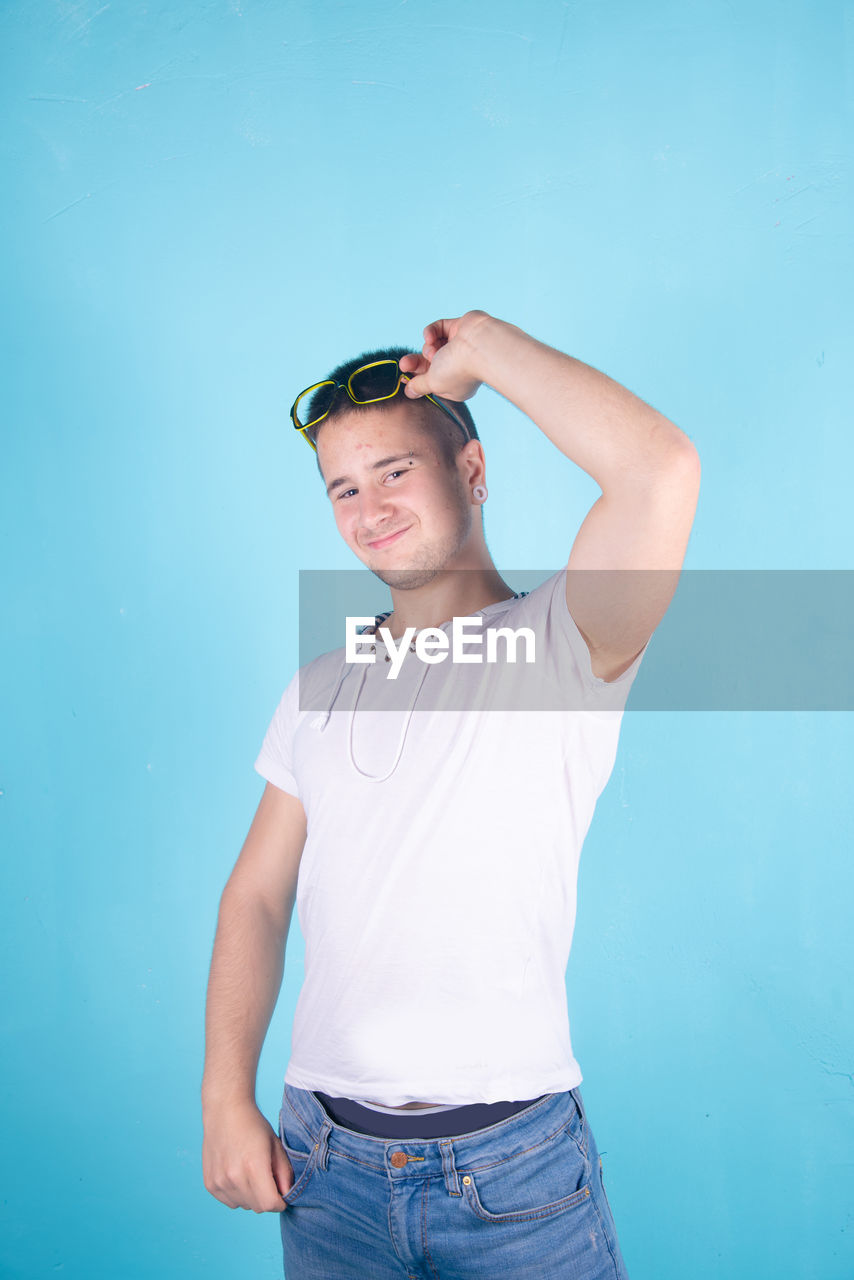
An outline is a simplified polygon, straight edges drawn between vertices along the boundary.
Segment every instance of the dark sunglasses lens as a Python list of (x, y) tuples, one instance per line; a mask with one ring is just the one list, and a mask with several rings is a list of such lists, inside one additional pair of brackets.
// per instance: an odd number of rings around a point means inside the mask
[(335, 397), (336, 389), (333, 383), (329, 382), (320, 386), (313, 392), (303, 395), (298, 402), (296, 408), (296, 416), (301, 426), (308, 426), (318, 421), (327, 413)]
[(351, 379), (350, 385), (353, 396), (360, 402), (367, 402), (391, 396), (395, 391), (400, 375), (400, 371), (395, 361), (385, 361), (372, 367), (356, 372)]

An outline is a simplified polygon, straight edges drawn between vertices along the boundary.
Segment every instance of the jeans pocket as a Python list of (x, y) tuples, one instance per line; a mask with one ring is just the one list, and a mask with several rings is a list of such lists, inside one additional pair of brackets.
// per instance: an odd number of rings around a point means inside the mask
[(598, 1162), (599, 1164), (599, 1178), (605, 1203), (605, 1204), (612, 1219), (613, 1219), (613, 1212), (611, 1208), (604, 1182), (604, 1180), (601, 1155)]
[(293, 1184), (283, 1198), (288, 1206), (302, 1196), (311, 1180), (316, 1168), (319, 1154), (319, 1144), (312, 1141), (311, 1137), (298, 1122), (286, 1125), (286, 1112), (284, 1108), (279, 1113), (279, 1137), (293, 1172)]
[(576, 1144), (584, 1160), (587, 1161), (589, 1156), (589, 1132), (583, 1103), (577, 1088), (568, 1092), (568, 1097), (571, 1105), (572, 1113), (566, 1127), (566, 1131)]
[(520, 1153), (467, 1169), (458, 1169), (466, 1203), (472, 1212), (483, 1221), (512, 1223), (554, 1216), (587, 1202), (591, 1194), (591, 1168), (577, 1136), (572, 1134), (568, 1123), (540, 1142)]

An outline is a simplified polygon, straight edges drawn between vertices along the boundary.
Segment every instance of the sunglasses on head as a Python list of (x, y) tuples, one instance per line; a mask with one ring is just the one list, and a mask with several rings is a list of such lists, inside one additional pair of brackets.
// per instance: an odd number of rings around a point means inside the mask
[[(398, 393), (401, 383), (408, 382), (412, 376), (400, 370), (398, 360), (384, 359), (366, 364), (353, 371), (345, 383), (327, 379), (307, 388), (298, 395), (291, 408), (290, 414), (293, 424), (316, 452), (316, 445), (310, 434), (330, 412), (339, 390), (344, 389), (355, 404), (371, 404), (391, 398)], [(433, 395), (425, 396), (462, 429), (467, 440), (472, 438), (468, 427), (457, 415)], [(316, 397), (312, 408), (309, 407), (309, 397)]]

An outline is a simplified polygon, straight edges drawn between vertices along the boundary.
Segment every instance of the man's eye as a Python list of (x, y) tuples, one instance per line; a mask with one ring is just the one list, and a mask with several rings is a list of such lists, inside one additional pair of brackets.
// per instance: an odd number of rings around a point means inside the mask
[[(386, 479), (405, 474), (408, 469), (404, 468), (405, 469), (399, 469), (386, 474)], [(337, 497), (337, 501), (345, 498), (350, 494), (357, 493), (356, 489), (353, 488), (342, 492)]]

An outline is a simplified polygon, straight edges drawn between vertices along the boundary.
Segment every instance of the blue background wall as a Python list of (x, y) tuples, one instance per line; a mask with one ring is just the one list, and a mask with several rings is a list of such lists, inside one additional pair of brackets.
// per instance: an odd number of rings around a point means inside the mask
[[(281, 1275), (277, 1217), (227, 1212), (201, 1185), (199, 1104), (204, 992), (218, 899), (264, 786), (251, 765), (297, 654), (295, 603), (299, 568), (357, 568), (335, 530), (310, 454), (285, 417), (294, 392), (366, 345), (419, 341), (429, 320), (480, 306), (611, 374), (676, 421), (698, 445), (704, 481), (688, 568), (851, 568), (852, 6), (832, 1), (756, 3), (363, 2), (14, 3), (0, 11), (4, 172), (2, 306), (3, 743), (0, 813), (4, 846), (4, 1181), (0, 1265), (3, 1276), (185, 1280)], [(568, 974), (573, 1041), (632, 1280), (848, 1278), (854, 1268), (851, 969), (851, 716), (802, 713), (627, 714), (616, 767), (583, 852), (578, 927)], [(501, 569), (560, 567), (598, 488), (509, 404), (484, 388), (472, 404), (488, 457), (487, 540)], [(283, 992), (262, 1059), (258, 1101), (276, 1116), (303, 953), (295, 920)]]

